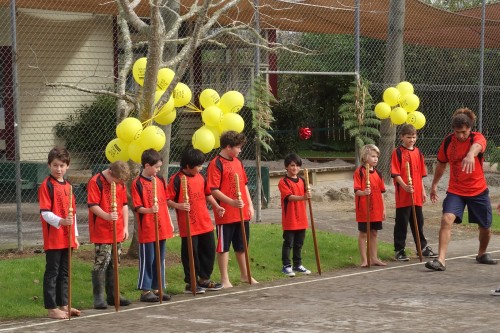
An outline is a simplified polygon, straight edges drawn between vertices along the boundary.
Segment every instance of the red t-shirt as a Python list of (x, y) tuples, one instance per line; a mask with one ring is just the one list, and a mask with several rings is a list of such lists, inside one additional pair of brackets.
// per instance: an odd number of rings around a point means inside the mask
[[(69, 213), (69, 193), (71, 185), (68, 181), (59, 182), (53, 176), (47, 176), (38, 189), (38, 196), (40, 212), (50, 212), (62, 218), (66, 218)], [(57, 228), (46, 222), (41, 215), (42, 228), (44, 244), (44, 250), (52, 250), (68, 248), (68, 226), (61, 226)], [(71, 247), (76, 248), (75, 237), (75, 224), (73, 223), (71, 227), (72, 229), (72, 242)], [(76, 203), (74, 194), (72, 200), (73, 215), (76, 215)]]
[[(184, 203), (184, 193), (181, 187), (181, 178), (184, 174), (186, 177), (187, 185), (190, 207), (189, 218), (191, 235), (193, 236), (202, 234), (213, 231), (214, 227), (206, 204), (206, 198), (210, 193), (206, 180), (201, 174), (189, 175), (179, 171), (170, 178), (167, 189), (167, 199), (179, 203)], [(179, 233), (181, 237), (187, 237), (186, 215), (186, 211), (182, 210), (176, 210)]]
[[(151, 208), (154, 202), (154, 198), (152, 184), (152, 180), (144, 177), (141, 175), (133, 179), (131, 192), (134, 209), (137, 215), (138, 227), (138, 237), (139, 243), (145, 243), (154, 242), (156, 239), (155, 214), (144, 214), (138, 213), (138, 209), (142, 207), (147, 208)], [(159, 240), (163, 240), (173, 237), (173, 232), (170, 217), (168, 210), (166, 192), (166, 186), (164, 178), (156, 176), (156, 192), (159, 210), (157, 214), (158, 218), (158, 222)]]
[[(87, 185), (88, 199), (87, 203), (89, 208), (96, 205), (100, 206), (101, 209), (106, 212), (111, 212), (111, 184), (107, 182), (102, 172), (93, 176), (89, 181)], [(113, 243), (113, 221), (108, 221), (101, 218), (96, 215), (89, 209), (89, 229), (90, 241), (97, 244), (108, 243), (106, 244)], [(116, 222), (117, 242), (122, 242), (124, 239), (123, 207), (128, 205), (126, 189), (125, 185), (116, 183), (116, 200), (118, 219)]]
[[(243, 211), (245, 220), (249, 220), (250, 218), (248, 207), (249, 207), (249, 199), (247, 195), (245, 187), (248, 182), (246, 174), (241, 160), (237, 158), (231, 159), (227, 159), (218, 154), (209, 164), (207, 170), (207, 176), (208, 186), (211, 191), (215, 190), (219, 190), (230, 198), (237, 199), (237, 191), (235, 183), (235, 174), (239, 174), (239, 182), (241, 197), (245, 205)], [(241, 220), (240, 215), (239, 208), (234, 207), (222, 202), (218, 204), (226, 210), (222, 218), (215, 213), (215, 220), (217, 225), (237, 222)]]
[(306, 191), (305, 188), (305, 181), (302, 177), (293, 178), (286, 176), (280, 180), (278, 186), (281, 195), (282, 217), (282, 230), (300, 230), (308, 228), (308, 222), (306, 210), (306, 205), (305, 201), (289, 201), (288, 199), (290, 195), (300, 196), (304, 196)]
[[(406, 166), (406, 163), (409, 162), (410, 168), (410, 173), (414, 190), (413, 196), (414, 204), (417, 206), (423, 206), (423, 189), (422, 178), (427, 176), (427, 174), (424, 157), (420, 150), (416, 147), (411, 150), (401, 145), (392, 151), (391, 162), (391, 177), (394, 178), (400, 176), (407, 185), (408, 183), (408, 178)], [(404, 190), (394, 179), (396, 204), (396, 208), (407, 207), (412, 206), (412, 194)]]
[[(483, 165), (483, 153), (486, 148), (486, 139), (480, 132), (471, 132), (469, 138), (463, 142), (459, 141), (453, 133), (447, 136), (443, 141), (440, 146), (437, 157), (438, 161), (442, 163), (450, 163), (450, 175), (448, 188), (448, 192), (458, 195), (465, 196), (474, 196), (479, 194), (487, 189), (487, 184), (484, 176)], [(474, 143), (479, 143), (482, 147), (482, 151), (475, 158), (475, 169), (472, 173), (468, 174), (462, 171), (462, 161), (465, 157)]]
[[(384, 206), (382, 193), (385, 193), (385, 186), (382, 177), (376, 169), (370, 171), (370, 186), (371, 190), (370, 201), (370, 222), (379, 222), (383, 220), (383, 210)], [(368, 222), (367, 207), (367, 200), (368, 196), (355, 196), (355, 204), (356, 218), (357, 222)], [(365, 170), (365, 166), (360, 166), (355, 171), (353, 176), (354, 182), (354, 191), (360, 190), (363, 191), (366, 187)]]

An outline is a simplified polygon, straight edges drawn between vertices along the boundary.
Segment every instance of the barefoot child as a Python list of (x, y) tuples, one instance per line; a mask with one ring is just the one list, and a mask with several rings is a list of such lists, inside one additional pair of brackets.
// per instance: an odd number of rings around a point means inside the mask
[[(217, 256), (221, 278), (221, 282), (225, 288), (230, 288), (232, 285), (229, 279), (228, 271), (229, 251), (232, 243), (240, 271), (240, 280), (243, 282), (248, 281), (245, 259), (245, 252), (240, 223), (240, 209), (243, 209), (244, 220), (246, 235), (248, 245), (249, 233), (249, 222), (252, 218), (254, 214), (254, 210), (247, 184), (248, 180), (242, 163), (238, 156), (246, 140), (244, 134), (233, 131), (227, 131), (222, 134), (220, 140), (220, 145), (221, 149), (219, 155), (210, 162), (207, 169), (207, 177), (208, 183), (211, 193), (225, 211), (223, 216), (215, 215), (218, 242), (217, 245)], [(242, 198), (238, 201), (236, 192), (235, 179), (235, 174), (239, 174), (240, 189)], [(251, 283), (258, 283), (252, 277)]]
[[(69, 213), (70, 204), (69, 199), (70, 184), (63, 178), (70, 165), (70, 156), (66, 149), (55, 147), (48, 153), (48, 166), (51, 174), (43, 181), (38, 190), (38, 196), (41, 216), (46, 264), (43, 283), (44, 303), (45, 307), (48, 311), (48, 317), (55, 319), (68, 319), (68, 313), (68, 232), (68, 228), (71, 228), (72, 236), (71, 248), (79, 248), (77, 237), (75, 196), (72, 196), (71, 207), (74, 213)], [(80, 316), (80, 310), (70, 308), (71, 316)]]
[[(306, 185), (304, 179), (298, 176), (302, 163), (301, 159), (296, 153), (292, 153), (285, 156), (284, 163), (286, 170), (286, 175), (280, 180), (278, 185), (281, 195), (283, 240), (282, 251), (282, 273), (290, 277), (295, 276), (295, 272), (306, 274), (312, 273), (302, 265), (302, 259), (301, 252), (305, 237), (305, 233), (308, 226), (308, 222), (305, 201), (311, 197), (310, 191), (306, 191)], [(293, 247), (293, 268), (290, 259), (290, 253)]]
[[(179, 232), (181, 239), (181, 257), (184, 273), (184, 280), (186, 284), (185, 293), (191, 293), (191, 282), (188, 247), (188, 237), (186, 223), (186, 214), (189, 214), (190, 229), (193, 248), (193, 256), (197, 283), (196, 293), (203, 293), (207, 290), (216, 291), (223, 288), (222, 284), (210, 280), (215, 260), (215, 244), (213, 223), (206, 205), (207, 201), (211, 204), (217, 216), (223, 216), (225, 211), (215, 200), (211, 194), (204, 176), (199, 173), (206, 158), (204, 153), (197, 149), (189, 149), (183, 153), (180, 163), (181, 170), (172, 176), (169, 181), (167, 193), (169, 206), (176, 209)], [(181, 182), (182, 175), (186, 177), (189, 201), (185, 202)]]
[[(377, 249), (377, 236), (378, 230), (382, 230), (382, 222), (386, 217), (386, 210), (383, 195), (385, 191), (385, 186), (381, 175), (375, 168), (378, 162), (378, 158), (380, 153), (379, 149), (373, 144), (367, 144), (361, 150), (360, 155), (362, 161), (362, 165), (356, 169), (353, 176), (354, 180), (356, 220), (358, 224), (359, 235), (358, 240), (359, 249), (361, 257), (361, 267), (368, 267), (368, 260), (366, 251), (367, 231), (368, 214), (367, 210), (370, 209), (370, 264), (378, 266), (383, 266), (387, 265), (378, 258)], [(369, 164), (370, 187), (366, 187), (366, 172), (365, 165)], [(370, 208), (367, 207), (367, 196), (370, 196)]]

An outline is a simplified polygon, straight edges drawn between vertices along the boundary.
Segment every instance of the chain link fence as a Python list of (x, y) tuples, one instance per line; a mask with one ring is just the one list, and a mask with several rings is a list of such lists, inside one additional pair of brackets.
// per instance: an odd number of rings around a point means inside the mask
[[(47, 153), (55, 145), (65, 145), (73, 155), (68, 177), (74, 185), (79, 206), (78, 215), (83, 234), (86, 227), (86, 183), (93, 173), (100, 171), (108, 164), (104, 151), (107, 143), (116, 136), (114, 132), (117, 122), (116, 100), (108, 96), (99, 96), (86, 92), (92, 90), (116, 90), (118, 72), (124, 65), (125, 49), (119, 31), (117, 13), (114, 2), (103, 4), (97, 1), (57, 3), (31, 0), (16, 6), (14, 18), (12, 3), (0, 0), (0, 173), (0, 240), (3, 247), (13, 248), (24, 242), (40, 244), (37, 187), (48, 174)], [(222, 93), (234, 89), (248, 96), (257, 68), (268, 73), (268, 79), (279, 99), (275, 112), (273, 153), (264, 154), (267, 159), (278, 159), (293, 149), (309, 149), (312, 141), (299, 142), (298, 127), (312, 127), (314, 143), (350, 150), (352, 142), (343, 130), (338, 110), (356, 72), (356, 55), (359, 50), (359, 74), (371, 83), (370, 92), (375, 103), (381, 100), (383, 89), (398, 82), (384, 82), (386, 55), (386, 33), (389, 1), (359, 1), (361, 36), (358, 50), (355, 35), (355, 1), (335, 2), (317, 0), (308, 2), (280, 1), (261, 4), (262, 36), (271, 42), (300, 46), (302, 53), (279, 50), (276, 56), (263, 50), (258, 54), (254, 47), (236, 38), (215, 42), (199, 48), (195, 58), (181, 81), (187, 84), (193, 92), (193, 103), (197, 103), (196, 96), (207, 87)], [(452, 13), (434, 10), (418, 1), (407, 1), (404, 52), (404, 79), (412, 83), (421, 102), (420, 110), (427, 117), (427, 125), (420, 131), (418, 144), (427, 156), (435, 155), (440, 141), (450, 130), (451, 115), (456, 108), (466, 106), (478, 112), (480, 108), (480, 16), (473, 12), (458, 28)], [(481, 128), (492, 146), (500, 145), (499, 97), (500, 61), (496, 30), (500, 23), (499, 15), (487, 21), (482, 101)], [(174, 123), (163, 128), (170, 134), (168, 162), (171, 173), (177, 167), (180, 155), (190, 145), (193, 132), (202, 125), (200, 114), (181, 107)], [(253, 190), (257, 190), (255, 166), (255, 134), (251, 127), (252, 111), (246, 108), (239, 112), (245, 121), (245, 133), (249, 139), (240, 157), (246, 161)], [(129, 92), (141, 93), (130, 72), (126, 85)], [(133, 47), (135, 59), (148, 55), (144, 45)], [(498, 12), (498, 4), (487, 6), (490, 16)], [(428, 20), (422, 19), (421, 7), (429, 11)], [(207, 156), (207, 161), (214, 157), (218, 150), (213, 150)], [(134, 42), (141, 39), (130, 29)]]

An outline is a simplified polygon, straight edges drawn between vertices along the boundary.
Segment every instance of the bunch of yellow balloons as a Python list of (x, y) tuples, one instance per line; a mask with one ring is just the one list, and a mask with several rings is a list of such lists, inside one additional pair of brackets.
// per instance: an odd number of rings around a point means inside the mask
[(381, 102), (376, 105), (374, 110), (377, 118), (382, 119), (390, 118), (392, 123), (396, 125), (400, 125), (406, 122), (406, 123), (414, 125), (416, 129), (420, 129), (424, 127), (426, 121), (425, 116), (421, 112), (417, 110), (420, 104), (420, 100), (418, 96), (414, 94), (414, 89), (412, 84), (406, 81), (402, 81), (395, 86), (397, 87), (390, 87), (385, 90), (383, 94), (383, 102)]
[(244, 128), (244, 120), (238, 113), (243, 107), (245, 102), (244, 97), (239, 91), (228, 91), (221, 96), (213, 89), (208, 88), (202, 91), (199, 97), (199, 102), (202, 107), (201, 114), (204, 125), (199, 128), (192, 136), (192, 143), (193, 147), (198, 149), (205, 153), (220, 147), (220, 136), (222, 132), (232, 130), (241, 133)]

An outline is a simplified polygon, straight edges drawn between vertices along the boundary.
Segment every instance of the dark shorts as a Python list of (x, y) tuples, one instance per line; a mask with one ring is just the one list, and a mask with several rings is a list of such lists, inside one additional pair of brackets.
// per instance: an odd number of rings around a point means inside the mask
[(465, 206), (467, 206), (469, 219), (469, 223), (474, 223), (486, 229), (490, 228), (492, 223), (492, 210), (489, 195), (489, 190), (488, 189), (476, 196), (461, 196), (447, 192), (447, 195), (443, 202), (443, 213), (450, 213), (456, 216), (454, 223), (460, 223), (462, 222)]
[[(245, 250), (244, 247), (241, 229), (241, 222), (233, 222), (235, 223), (224, 224), (216, 226), (217, 238), (217, 245), (216, 252), (221, 253), (228, 252), (232, 243), (235, 252), (242, 252)], [(245, 229), (247, 245), (249, 241), (249, 222), (245, 220)]]
[[(378, 222), (370, 222), (370, 230), (382, 230), (382, 222), (380, 221)], [(362, 232), (367, 232), (367, 222), (358, 222), (358, 230)]]

